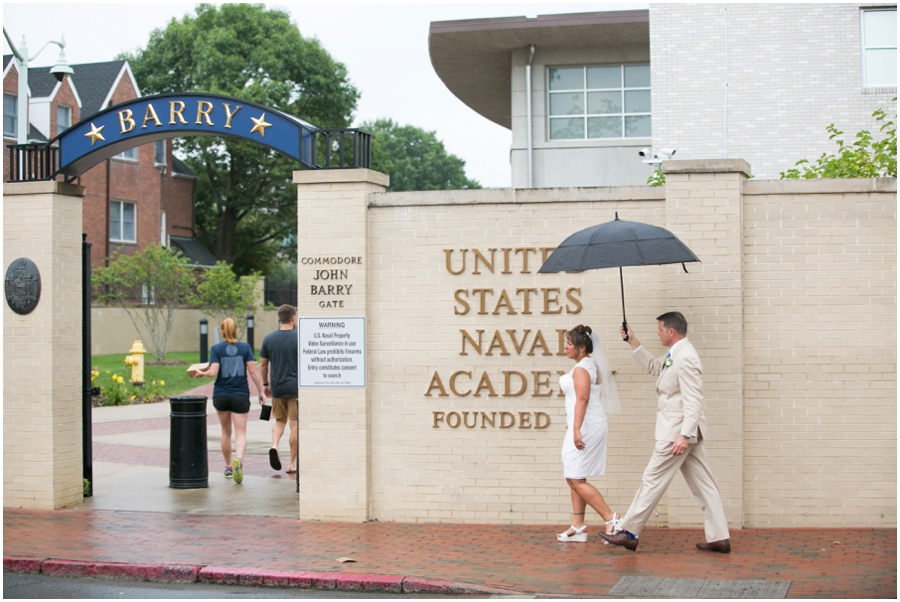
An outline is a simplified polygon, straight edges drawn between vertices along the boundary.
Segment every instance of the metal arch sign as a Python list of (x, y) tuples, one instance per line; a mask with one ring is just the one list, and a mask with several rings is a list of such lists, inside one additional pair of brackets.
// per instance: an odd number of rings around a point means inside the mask
[(314, 138), (317, 127), (277, 110), (244, 100), (211, 94), (185, 93), (144, 97), (114, 106), (80, 121), (56, 138), (59, 150), (59, 173), (69, 176), (78, 176), (99, 163), (126, 150), (159, 139), (201, 135), (230, 136), (262, 144), (298, 161), (308, 167), (314, 168)]

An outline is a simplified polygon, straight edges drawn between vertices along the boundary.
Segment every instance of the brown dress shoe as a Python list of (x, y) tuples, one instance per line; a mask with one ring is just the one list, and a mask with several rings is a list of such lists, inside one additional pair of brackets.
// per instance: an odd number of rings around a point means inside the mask
[(625, 532), (613, 533), (601, 533), (598, 534), (601, 538), (610, 543), (618, 546), (622, 546), (631, 551), (636, 551), (638, 544), (638, 539), (631, 539)]
[(697, 548), (704, 551), (710, 551), (722, 553), (730, 553), (731, 550), (729, 538), (723, 540), (706, 543), (700, 543), (696, 544)]

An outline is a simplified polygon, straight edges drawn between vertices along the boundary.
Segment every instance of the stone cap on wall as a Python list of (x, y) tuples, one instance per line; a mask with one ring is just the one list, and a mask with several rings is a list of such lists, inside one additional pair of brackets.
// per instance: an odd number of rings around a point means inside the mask
[(369, 207), (420, 206), (504, 204), (519, 204), (606, 201), (610, 202), (631, 201), (665, 201), (665, 187), (641, 186), (620, 186), (614, 187), (533, 188), (529, 189), (514, 189), (510, 188), (396, 192), (376, 193), (369, 196)]
[(60, 181), (50, 180), (43, 181), (11, 183), (7, 182), (3, 184), (3, 196), (47, 194), (56, 194), (81, 197), (85, 196), (85, 187)]
[(738, 172), (743, 173), (746, 177), (751, 177), (751, 169), (749, 164), (746, 160), (740, 159), (699, 159), (697, 160), (675, 160), (663, 161), (661, 167), (664, 174), (710, 173), (729, 173)]
[(768, 180), (748, 180), (743, 183), (743, 194), (747, 195), (808, 194), (865, 193), (897, 193), (897, 178), (873, 178), (847, 179), (821, 178), (819, 179), (790, 179)]
[(293, 184), (321, 184), (344, 183), (355, 183), (360, 182), (374, 184), (386, 187), (390, 184), (390, 178), (387, 174), (364, 168), (356, 169), (337, 169), (303, 170), (293, 171)]

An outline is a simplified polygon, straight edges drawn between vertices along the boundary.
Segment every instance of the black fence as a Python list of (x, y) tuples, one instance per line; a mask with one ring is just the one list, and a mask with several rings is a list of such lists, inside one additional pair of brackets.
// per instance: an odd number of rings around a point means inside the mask
[(276, 307), (287, 304), (297, 307), (297, 283), (271, 283), (266, 280), (264, 291), (264, 303), (270, 303)]
[(336, 169), (371, 168), (371, 133), (364, 130), (353, 128), (345, 128), (343, 129), (335, 129), (319, 130), (315, 132), (314, 161), (317, 169)]
[(35, 144), (13, 145), (7, 145), (8, 152), (9, 182), (23, 182), (51, 180), (57, 173), (59, 161), (59, 149), (46, 144), (34, 143)]

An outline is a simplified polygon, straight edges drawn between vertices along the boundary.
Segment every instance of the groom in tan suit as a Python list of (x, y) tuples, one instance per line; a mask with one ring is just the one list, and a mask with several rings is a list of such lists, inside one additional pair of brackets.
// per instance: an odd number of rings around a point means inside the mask
[[(658, 410), (655, 433), (656, 447), (642, 478), (642, 483), (625, 517), (619, 521), (615, 532), (611, 534), (598, 534), (605, 540), (633, 551), (638, 547), (638, 537), (679, 469), (704, 513), (706, 543), (697, 543), (697, 549), (725, 553), (730, 553), (729, 533), (720, 495), (707, 461), (703, 439), (706, 432), (706, 422), (703, 410), (702, 367), (697, 351), (686, 338), (687, 322), (681, 312), (668, 312), (658, 317), (658, 335), (663, 345), (669, 348), (669, 353), (657, 359), (639, 343), (629, 326), (627, 331), (628, 341), (634, 351), (634, 359), (650, 374), (657, 375)], [(623, 340), (627, 333), (622, 329)]]

